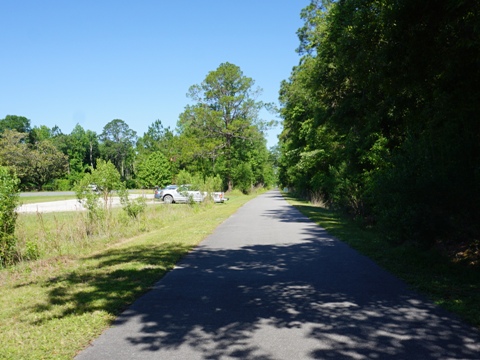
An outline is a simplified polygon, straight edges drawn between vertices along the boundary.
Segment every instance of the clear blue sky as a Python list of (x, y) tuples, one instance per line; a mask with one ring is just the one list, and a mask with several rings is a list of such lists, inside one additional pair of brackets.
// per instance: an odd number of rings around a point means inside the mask
[[(264, 89), (260, 100), (278, 103), (279, 82), (288, 78), (299, 57), (295, 51), (299, 43), (296, 32), (301, 25), (300, 10), (309, 4), (309, 0), (103, 0), (1, 0), (2, 30), (0, 34), (0, 119), (8, 115), (24, 116), (31, 120), (31, 126), (59, 126), (63, 133), (69, 134), (77, 123), (86, 129), (100, 133), (105, 125), (113, 119), (123, 119), (140, 137), (155, 120), (160, 119), (164, 125), (174, 129), (179, 115), (190, 101), (185, 95), (191, 85), (201, 83), (209, 71), (215, 70), (221, 63), (230, 62), (240, 67), (244, 75), (255, 79), (255, 85)], [(267, 134), (268, 146), (276, 145), (278, 129)], [(261, 114), (264, 119), (271, 119), (273, 115)]]

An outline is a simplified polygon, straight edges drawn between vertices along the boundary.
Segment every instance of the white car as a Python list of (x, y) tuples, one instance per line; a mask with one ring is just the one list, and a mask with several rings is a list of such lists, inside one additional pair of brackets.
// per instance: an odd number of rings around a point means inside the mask
[(163, 190), (167, 190), (176, 189), (179, 187), (176, 185), (167, 185), (166, 187), (162, 189), (158, 187), (155, 187), (154, 192), (154, 198), (157, 199), (161, 199), (160, 195)]
[[(159, 192), (158, 197), (160, 199), (165, 203), (169, 204), (172, 203), (187, 203), (191, 201), (197, 202), (201, 202), (205, 200), (209, 193), (196, 190), (191, 190), (190, 185), (182, 185), (176, 188), (170, 188), (163, 189)], [(210, 193), (215, 203), (222, 203), (229, 199), (225, 198), (225, 197), (223, 192), (214, 192)]]

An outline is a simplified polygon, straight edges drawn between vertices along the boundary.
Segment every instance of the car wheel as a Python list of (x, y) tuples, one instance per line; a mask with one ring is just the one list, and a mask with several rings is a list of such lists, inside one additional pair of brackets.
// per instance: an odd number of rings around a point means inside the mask
[(170, 195), (165, 195), (163, 199), (164, 203), (170, 204), (173, 203), (173, 197)]

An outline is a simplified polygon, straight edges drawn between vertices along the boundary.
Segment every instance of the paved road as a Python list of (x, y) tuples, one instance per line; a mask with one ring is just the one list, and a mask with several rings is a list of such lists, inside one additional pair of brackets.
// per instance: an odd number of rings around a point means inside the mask
[[(62, 200), (46, 202), (38, 203), (24, 204), (19, 206), (16, 211), (19, 213), (42, 213), (53, 212), (76, 211), (82, 211), (86, 210), (82, 203), (79, 203), (77, 199), (71, 199), (67, 200)], [(128, 197), (132, 199), (137, 197), (144, 196), (148, 200), (153, 200), (153, 195), (147, 194), (149, 195), (130, 194)], [(111, 202), (111, 206), (116, 207), (121, 205), (119, 197), (112, 197)]]
[(19, 193), (20, 197), (24, 197), (43, 196), (58, 196), (75, 195), (75, 191), (43, 191), (41, 192), (23, 192)]
[(170, 360), (217, 359), (293, 360), (306, 359), (480, 359), (480, 333), (464, 324), (411, 291), (400, 281), (328, 234), (287, 204), (278, 192), (273, 191), (252, 200), (226, 221), (194, 251), (185, 258), (148, 293), (121, 314), (114, 324), (78, 356), (77, 360), (98, 359), (166, 359)]

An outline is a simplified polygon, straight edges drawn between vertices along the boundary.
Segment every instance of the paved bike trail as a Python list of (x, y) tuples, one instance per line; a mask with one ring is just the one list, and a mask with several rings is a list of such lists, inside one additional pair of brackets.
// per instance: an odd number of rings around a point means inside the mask
[(278, 191), (272, 191), (253, 199), (222, 224), (192, 252), (188, 255), (150, 291), (119, 316), (115, 323), (78, 356), (77, 360), (100, 359), (166, 359), (170, 360), (217, 359), (293, 360), (298, 359), (480, 359), (480, 333), (412, 291), (402, 282), (313, 223), (286, 202)]

